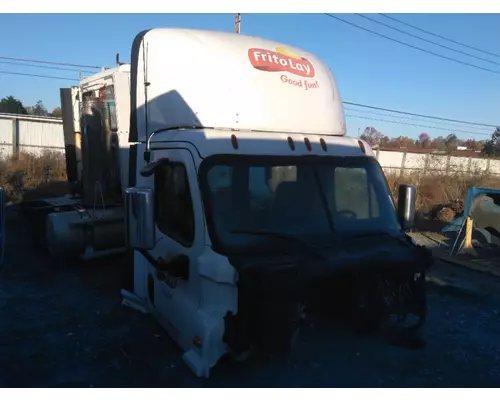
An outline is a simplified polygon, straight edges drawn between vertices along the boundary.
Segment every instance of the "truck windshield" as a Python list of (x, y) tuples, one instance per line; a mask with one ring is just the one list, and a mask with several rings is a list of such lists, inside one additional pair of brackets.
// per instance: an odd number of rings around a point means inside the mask
[(313, 240), (318, 244), (322, 238), (330, 241), (333, 235), (345, 236), (380, 232), (397, 233), (400, 229), (384, 175), (378, 163), (370, 157), (331, 157), (313, 158), (245, 157), (220, 156), (213, 160), (206, 160), (200, 171), (200, 178), (209, 228), (214, 244), (226, 247), (250, 247), (266, 245), (278, 246), (283, 243), (283, 238)]

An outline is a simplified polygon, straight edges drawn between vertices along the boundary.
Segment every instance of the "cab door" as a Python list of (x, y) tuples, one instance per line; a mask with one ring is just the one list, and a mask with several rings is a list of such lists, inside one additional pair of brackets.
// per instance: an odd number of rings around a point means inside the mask
[(154, 175), (156, 238), (156, 246), (149, 254), (155, 259), (150, 261), (148, 280), (148, 295), (150, 306), (162, 323), (181, 344), (187, 346), (195, 334), (197, 313), (200, 302), (200, 280), (198, 272), (198, 259), (204, 249), (204, 223), (201, 204), (201, 198), (198, 187), (197, 173), (192, 153), (184, 149), (154, 150), (154, 160), (166, 159), (170, 161), (156, 167)]

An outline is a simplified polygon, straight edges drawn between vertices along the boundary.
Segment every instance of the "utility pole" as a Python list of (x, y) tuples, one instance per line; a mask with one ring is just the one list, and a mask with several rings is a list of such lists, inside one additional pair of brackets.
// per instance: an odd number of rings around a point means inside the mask
[(236, 13), (235, 16), (235, 32), (238, 34), (240, 34), (240, 27), (241, 19), (241, 15), (240, 13)]

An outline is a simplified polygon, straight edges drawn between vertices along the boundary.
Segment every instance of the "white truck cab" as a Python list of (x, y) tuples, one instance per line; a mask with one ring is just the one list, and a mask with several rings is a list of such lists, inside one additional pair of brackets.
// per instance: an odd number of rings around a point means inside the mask
[(368, 143), (347, 136), (341, 97), (334, 78), (327, 66), (312, 53), (269, 40), (230, 33), (182, 29), (154, 29), (138, 34), (132, 46), (131, 65), (123, 65), (82, 80), (80, 87), (64, 92), (68, 99), (79, 99), (82, 112), (73, 107), (66, 120), (80, 112), (80, 121), (64, 130), (75, 148), (73, 174), (81, 189), (82, 206), (78, 210), (49, 214), (48, 228), (53, 250), (62, 246), (76, 253), (96, 254), (124, 248), (133, 250), (133, 287), (123, 292), (124, 304), (154, 315), (182, 348), (185, 361), (197, 376), (208, 377), (211, 369), (226, 353), (239, 357), (257, 351), (288, 350), (304, 315), (313, 316), (320, 309), (345, 309), (352, 320), (379, 322), (397, 307), (387, 303), (385, 288), (397, 285), (408, 291), (404, 310), (416, 314), (418, 321), (405, 330), (419, 332), (425, 318), (425, 272), (431, 257), (404, 234), (413, 221), (415, 187), (401, 186), (397, 210), (382, 171)]

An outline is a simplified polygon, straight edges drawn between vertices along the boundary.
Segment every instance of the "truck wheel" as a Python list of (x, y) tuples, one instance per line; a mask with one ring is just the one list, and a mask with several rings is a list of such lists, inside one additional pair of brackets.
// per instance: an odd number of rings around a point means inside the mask
[(397, 296), (393, 297), (394, 303), (391, 304), (387, 320), (387, 329), (390, 337), (393, 343), (407, 347), (416, 348), (421, 347), (424, 343), (423, 335), (427, 317), (427, 298), (425, 273), (422, 273), (417, 279), (412, 282), (398, 285), (397, 290)]

